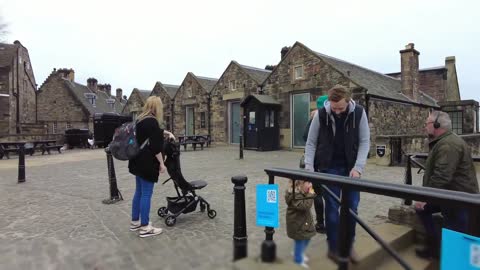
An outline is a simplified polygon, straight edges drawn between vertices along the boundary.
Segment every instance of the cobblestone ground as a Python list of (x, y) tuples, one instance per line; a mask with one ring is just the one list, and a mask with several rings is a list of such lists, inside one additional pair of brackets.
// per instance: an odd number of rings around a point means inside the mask
[[(0, 160), (0, 269), (218, 269), (231, 268), (233, 221), (233, 201), (231, 177), (240, 174), (246, 174), (248, 178), (246, 193), (249, 252), (250, 256), (258, 256), (261, 243), (264, 237), (263, 228), (255, 226), (255, 184), (268, 182), (263, 169), (271, 167), (297, 168), (301, 153), (292, 151), (258, 152), (245, 150), (245, 160), (238, 160), (238, 147), (213, 147), (200, 151), (188, 151), (181, 154), (183, 173), (188, 180), (205, 179), (209, 185), (197, 193), (207, 200), (217, 212), (216, 219), (209, 219), (205, 213), (196, 212), (178, 217), (175, 227), (166, 227), (163, 220), (156, 213), (158, 208), (166, 203), (165, 197), (175, 195), (172, 183), (156, 185), (152, 202), (151, 221), (164, 229), (164, 233), (156, 237), (142, 239), (128, 229), (134, 185), (133, 177), (128, 173), (127, 162), (115, 161), (118, 184), (125, 201), (112, 205), (105, 205), (100, 202), (109, 196), (105, 154), (102, 149), (90, 150), (72, 150), (59, 155), (26, 157), (27, 183), (17, 184), (17, 159)], [(397, 199), (362, 193), (360, 205), (360, 216), (369, 223), (383, 222), (389, 207), (402, 202)], [(404, 168), (368, 165), (364, 177), (370, 179), (393, 183), (403, 183)], [(285, 206), (281, 203), (281, 225), (275, 234), (279, 257), (289, 258), (292, 242), (286, 237), (284, 220)], [(314, 246), (325, 243), (324, 235), (318, 235), (312, 241)], [(286, 187), (286, 179), (278, 179), (281, 189)]]

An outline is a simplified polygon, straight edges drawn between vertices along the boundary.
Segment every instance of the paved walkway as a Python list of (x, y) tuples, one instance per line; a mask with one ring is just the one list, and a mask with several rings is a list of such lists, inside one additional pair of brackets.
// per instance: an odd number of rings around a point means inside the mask
[[(164, 229), (164, 234), (143, 240), (128, 230), (132, 197), (134, 190), (134, 179), (128, 172), (126, 162), (115, 161), (118, 185), (126, 201), (111, 205), (105, 205), (100, 202), (109, 195), (105, 154), (103, 149), (89, 150), (72, 150), (61, 154), (27, 157), (26, 183), (16, 184), (18, 159), (0, 160), (0, 269), (208, 269), (231, 268), (233, 221), (233, 201), (231, 176), (245, 173), (248, 177), (246, 194), (249, 250), (250, 256), (257, 256), (264, 236), (263, 228), (255, 227), (255, 184), (268, 182), (263, 168), (275, 167), (296, 168), (302, 153), (291, 151), (258, 152), (245, 150), (245, 160), (238, 160), (238, 147), (214, 147), (199, 151), (182, 152), (181, 156), (183, 173), (188, 180), (205, 179), (210, 185), (197, 193), (205, 198), (217, 212), (217, 217), (212, 220), (204, 213), (197, 212), (180, 216), (175, 227), (166, 227), (162, 219), (156, 215), (158, 207), (166, 205), (165, 197), (175, 195), (172, 183), (156, 185), (152, 202), (151, 221)], [(362, 193), (360, 216), (370, 223), (383, 222), (390, 206), (399, 204), (401, 200)], [(404, 169), (397, 167), (380, 167), (368, 165), (364, 178), (400, 184), (403, 180)], [(274, 237), (278, 245), (278, 256), (289, 259), (292, 242), (286, 237), (284, 217), (285, 206), (281, 203), (281, 226), (276, 232)], [(312, 239), (315, 246), (326, 241), (323, 234)], [(282, 190), (286, 187), (286, 179), (278, 179)]]

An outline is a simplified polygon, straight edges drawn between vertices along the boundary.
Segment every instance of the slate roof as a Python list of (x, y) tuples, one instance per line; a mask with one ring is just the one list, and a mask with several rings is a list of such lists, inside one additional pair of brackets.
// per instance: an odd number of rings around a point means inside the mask
[[(96, 113), (116, 113), (120, 114), (124, 106), (124, 102), (118, 102), (117, 98), (110, 96), (109, 98), (108, 94), (102, 91), (97, 91), (95, 93), (86, 86), (65, 79), (64, 82), (68, 88), (80, 102), (90, 113), (92, 116)], [(95, 106), (93, 106), (85, 96), (86, 92), (92, 94), (92, 93), (96, 94), (96, 99)], [(116, 100), (115, 104), (113, 108), (108, 104), (106, 100), (112, 98)]]
[(143, 102), (147, 101), (146, 100), (150, 95), (152, 91), (150, 90), (141, 90), (137, 89), (139, 93), (141, 98), (142, 98)]
[(264, 95), (252, 94), (248, 96), (241, 102), (241, 106), (245, 106), (243, 105), (247, 103), (253, 98), (254, 98), (260, 102), (262, 104), (274, 105), (279, 106), (281, 105), (276, 99), (271, 96), (267, 95)]
[(10, 44), (0, 43), (0, 67), (4, 67), (12, 65), (12, 61), (16, 54), (17, 46), (18, 45)]
[(173, 99), (175, 96), (180, 86), (179, 85), (175, 85), (163, 84), (164, 87), (167, 92), (167, 93), (170, 97), (171, 98)]
[[(424, 72), (440, 70), (444, 70), (447, 68), (444, 66), (440, 66), (436, 67), (433, 67), (421, 69), (419, 69), (419, 72)], [(401, 72), (393, 72), (391, 73), (387, 73), (384, 75), (392, 76), (396, 76), (401, 74)]]
[[(396, 78), (391, 77), (375, 71), (323, 54), (311, 50), (302, 44), (298, 42), (296, 42), (316, 55), (322, 60), (328, 64), (358, 85), (366, 89), (368, 94), (389, 98), (401, 101), (415, 102), (401, 92), (401, 80)], [(420, 92), (420, 96), (419, 103), (431, 106), (437, 106), (436, 102), (431, 98), (421, 96), (427, 96), (422, 92)]]
[(254, 67), (243, 65), (236, 63), (245, 70), (258, 84), (262, 84), (270, 74), (272, 72), (271, 71)]
[(218, 80), (219, 79), (213, 78), (203, 77), (194, 75), (200, 84), (207, 92), (208, 93), (210, 93)]

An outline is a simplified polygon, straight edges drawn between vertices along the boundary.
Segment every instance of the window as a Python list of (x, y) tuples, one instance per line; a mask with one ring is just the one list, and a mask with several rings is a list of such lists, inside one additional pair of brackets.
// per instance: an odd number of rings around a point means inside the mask
[(55, 122), (57, 121), (53, 122), (52, 129), (52, 133), (55, 134), (57, 133), (57, 122)]
[(112, 110), (115, 108), (115, 104), (116, 100), (111, 98), (107, 99), (106, 98), (106, 102)]
[(235, 80), (231, 80), (229, 83), (229, 87), (231, 91), (237, 90), (236, 89), (236, 82)]
[(137, 112), (131, 112), (132, 120), (136, 120), (137, 118)]
[(192, 97), (192, 89), (193, 88), (189, 87), (186, 89), (186, 93), (187, 97)]
[(71, 129), (71, 127), (72, 127), (70, 122), (66, 122), (66, 129)]
[(92, 93), (85, 93), (84, 95), (85, 97), (93, 107), (96, 107), (96, 94)]
[(452, 122), (452, 131), (457, 134), (459, 135), (462, 134), (463, 128), (463, 112), (461, 111), (457, 111), (453, 112), (448, 112)]
[(265, 113), (265, 126), (266, 128), (270, 127), (274, 127), (274, 111), (272, 110), (266, 110)]
[(200, 127), (201, 128), (205, 128), (206, 126), (206, 114), (205, 112), (201, 112)]
[(304, 74), (303, 66), (296, 66), (294, 69), (294, 78), (295, 80), (302, 79), (304, 76), (303, 72)]

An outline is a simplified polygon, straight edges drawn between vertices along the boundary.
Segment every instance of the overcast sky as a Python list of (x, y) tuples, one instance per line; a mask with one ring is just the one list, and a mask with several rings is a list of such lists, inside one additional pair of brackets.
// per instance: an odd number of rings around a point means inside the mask
[(420, 68), (443, 66), (446, 56), (456, 56), (457, 69), (462, 99), (480, 99), (480, 53), (480, 1), (453, 0), (449, 1), (434, 0), (396, 1), (391, 0), (313, 1), (250, 0), (232, 1), (225, 0), (157, 1), (86, 0), (76, 1), (38, 0), (0, 0), (0, 14), (8, 25), (7, 43), (18, 39), (28, 48), (39, 87), (54, 68), (74, 68), (77, 82), (85, 84), (88, 77), (96, 77), (100, 83), (110, 83), (113, 88), (122, 88), (128, 96), (134, 87), (151, 91), (156, 81), (169, 84), (181, 84), (188, 71), (200, 76), (219, 78), (231, 60), (235, 60), (242, 64), (261, 68), (279, 62), (281, 48), (298, 40), (313, 50), (384, 73), (400, 71), (400, 50), (411, 41), (420, 53)]

